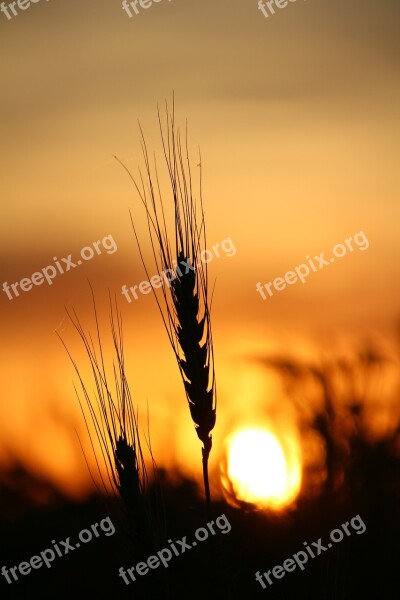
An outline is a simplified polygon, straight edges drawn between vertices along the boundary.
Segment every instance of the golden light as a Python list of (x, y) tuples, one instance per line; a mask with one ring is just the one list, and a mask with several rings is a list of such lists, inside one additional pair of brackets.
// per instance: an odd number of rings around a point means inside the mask
[(238, 501), (251, 504), (261, 508), (273, 508), (278, 509), (288, 505), (293, 501), (299, 492), (301, 481), (301, 466), (299, 456), (299, 451), (295, 451), (293, 444), (287, 444), (285, 449), (278, 437), (266, 429), (247, 429), (235, 433), (228, 441), (225, 472), (222, 479), (225, 490)]

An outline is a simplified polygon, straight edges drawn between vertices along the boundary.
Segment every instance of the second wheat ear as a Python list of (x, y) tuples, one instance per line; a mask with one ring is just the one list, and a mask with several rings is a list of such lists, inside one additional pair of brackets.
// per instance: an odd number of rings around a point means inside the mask
[[(173, 218), (167, 224), (165, 195), (161, 192), (156, 160), (151, 168), (145, 139), (141, 128), (141, 143), (145, 169), (144, 176), (140, 169), (138, 183), (124, 164), (120, 162), (133, 182), (145, 209), (150, 240), (156, 272), (164, 271), (172, 274), (167, 287), (162, 286), (159, 295), (152, 289), (180, 370), (191, 415), (198, 436), (202, 443), (202, 463), (205, 494), (208, 513), (211, 509), (208, 463), (212, 445), (212, 431), (216, 422), (216, 387), (211, 320), (207, 263), (201, 261), (201, 252), (206, 249), (206, 232), (202, 198), (201, 169), (201, 158), (199, 166), (199, 195), (197, 200), (193, 194), (191, 169), (188, 149), (186, 125), (184, 148), (182, 148), (181, 135), (175, 124), (174, 104), (171, 113), (166, 104), (164, 124), (158, 109), (158, 117), (163, 153), (169, 180), (169, 193), (172, 197), (173, 207)], [(150, 274), (144, 258), (136, 228), (131, 215), (132, 224), (145, 272), (150, 281)]]
[[(150, 435), (146, 441), (153, 470), (153, 490), (150, 489), (148, 473), (142, 448), (141, 435), (139, 431), (138, 410), (131, 395), (126, 373), (122, 321), (116, 302), (114, 307), (110, 297), (110, 309), (109, 313), (114, 357), (112, 362), (107, 361), (104, 347), (93, 289), (90, 285), (97, 334), (94, 338), (85, 331), (74, 309), (66, 310), (68, 316), (83, 344), (88, 360), (91, 375), (84, 379), (83, 372), (72, 356), (60, 334), (56, 332), (72, 363), (79, 380), (81, 392), (74, 386), (81, 409), (101, 483), (107, 495), (109, 488), (121, 497), (138, 556), (154, 550), (157, 546), (163, 530), (163, 515), (159, 500), (158, 472), (151, 448)], [(89, 466), (94, 483), (98, 487), (92, 472)], [(88, 466), (88, 461), (84, 451), (84, 456)]]

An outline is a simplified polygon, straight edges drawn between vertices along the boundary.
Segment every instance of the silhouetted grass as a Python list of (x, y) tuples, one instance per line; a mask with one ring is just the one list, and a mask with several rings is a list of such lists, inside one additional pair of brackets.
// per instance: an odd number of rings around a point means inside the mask
[[(191, 415), (197, 434), (203, 445), (202, 453), (203, 476), (207, 508), (210, 515), (210, 494), (208, 472), (208, 462), (212, 444), (212, 432), (216, 421), (216, 390), (207, 264), (201, 262), (201, 251), (206, 248), (206, 232), (201, 189), (201, 159), (200, 164), (199, 195), (197, 201), (193, 193), (191, 170), (187, 138), (187, 126), (183, 148), (180, 132), (175, 123), (174, 104), (170, 113), (167, 105), (164, 125), (158, 109), (158, 114), (161, 139), (173, 201), (174, 217), (172, 227), (167, 224), (164, 207), (165, 199), (160, 187), (156, 162), (152, 170), (142, 129), (141, 134), (143, 156), (145, 165), (145, 177), (141, 172), (139, 185), (124, 165), (144, 205), (156, 272), (168, 272), (172, 280), (170, 286), (161, 286), (161, 300), (152, 289), (180, 370)], [(143, 255), (137, 231), (132, 219), (132, 224), (146, 274), (150, 280), (149, 270)]]
[[(159, 546), (163, 526), (162, 505), (159, 488), (157, 484), (157, 470), (150, 444), (150, 435), (147, 441), (148, 448), (153, 467), (153, 476), (156, 484), (150, 496), (149, 479), (143, 452), (138, 420), (126, 375), (123, 336), (121, 315), (118, 311), (117, 305), (113, 306), (110, 297), (110, 322), (115, 358), (112, 362), (113, 384), (109, 382), (94, 294), (91, 288), (96, 328), (96, 344), (90, 335), (86, 334), (74, 309), (66, 311), (82, 341), (90, 364), (95, 393), (90, 393), (88, 384), (83, 379), (80, 369), (60, 336), (62, 342), (67, 351), (79, 380), (84, 399), (82, 403), (78, 390), (74, 386), (86, 425), (100, 478), (105, 492), (107, 488), (102, 473), (101, 464), (105, 465), (108, 481), (113, 491), (121, 497), (137, 553), (146, 555)], [(93, 436), (97, 438), (100, 448), (100, 457), (96, 451)]]

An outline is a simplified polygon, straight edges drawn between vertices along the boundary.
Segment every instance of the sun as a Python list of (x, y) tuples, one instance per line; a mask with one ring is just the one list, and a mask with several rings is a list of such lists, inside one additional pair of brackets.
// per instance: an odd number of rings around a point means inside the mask
[(228, 441), (228, 446), (226, 462), (225, 487), (228, 480), (229, 488), (237, 500), (252, 504), (261, 507), (280, 508), (292, 502), (297, 495), (300, 488), (301, 478), (300, 462), (296, 453), (291, 452), (291, 457), (287, 456), (279, 439), (272, 432), (262, 429), (246, 429), (234, 434)]

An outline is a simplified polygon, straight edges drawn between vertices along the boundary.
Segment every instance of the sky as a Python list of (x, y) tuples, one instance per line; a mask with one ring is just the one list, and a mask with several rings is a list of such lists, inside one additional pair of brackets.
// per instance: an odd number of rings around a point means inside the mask
[[(255, 1), (162, 0), (129, 19), (119, 1), (42, 0), (10, 19), (0, 12), (2, 83), (0, 102), (1, 285), (19, 281), (46, 266), (110, 235), (117, 251), (103, 254), (11, 300), (3, 290), (0, 297), (2, 386), (0, 409), (0, 461), (7, 464), (17, 457), (73, 494), (90, 484), (74, 429), (85, 435), (73, 387), (73, 370), (55, 332), (61, 333), (76, 356), (80, 346), (65, 315), (65, 306), (75, 308), (88, 328), (93, 325), (88, 279), (93, 285), (107, 332), (107, 290), (117, 293), (125, 325), (127, 354), (134, 392), (144, 412), (149, 404), (155, 450), (162, 465), (196, 472), (200, 447), (191, 424), (177, 370), (152, 296), (144, 295), (129, 304), (120, 292), (122, 285), (135, 285), (146, 279), (128, 216), (131, 209), (146, 251), (146, 229), (140, 202), (129, 178), (114, 155), (136, 174), (141, 161), (139, 120), (149, 148), (162, 161), (156, 107), (175, 96), (176, 118), (184, 131), (186, 119), (194, 175), (197, 179), (200, 147), (205, 211), (209, 246), (230, 239), (236, 252), (213, 259), (208, 266), (214, 286), (213, 317), (221, 426), (216, 429), (214, 468), (229, 429), (248, 421), (271, 420), (273, 402), (279, 402), (278, 385), (248, 358), (276, 351), (314, 357), (322, 351), (347, 352), (365, 339), (376, 339), (388, 350), (393, 349), (399, 312), (399, 187), (398, 174), (399, 118), (399, 4), (393, 0), (297, 0), (265, 19)], [(271, 282), (316, 255), (332, 256), (332, 248), (363, 231), (369, 248), (355, 249), (306, 279), (262, 299), (255, 285)]]

